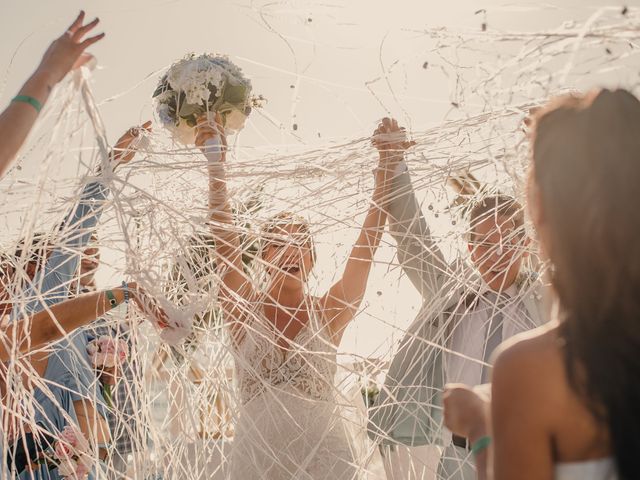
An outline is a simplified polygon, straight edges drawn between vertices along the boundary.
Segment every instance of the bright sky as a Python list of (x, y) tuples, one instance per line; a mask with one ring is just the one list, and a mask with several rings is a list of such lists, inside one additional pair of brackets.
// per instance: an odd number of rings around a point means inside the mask
[[(267, 154), (277, 149), (309, 149), (368, 136), (379, 118), (390, 113), (417, 132), (441, 122), (450, 116), (453, 81), (434, 68), (423, 69), (424, 62), (433, 61), (432, 44), (420, 31), (438, 26), (477, 32), (485, 20), (491, 30), (527, 31), (556, 28), (567, 20), (586, 20), (602, 3), (595, 0), (503, 1), (456, 0), (448, 2), (425, 0), (302, 0), (298, 1), (242, 0), (151, 0), (92, 2), (70, 0), (63, 2), (22, 0), (4, 3), (0, 20), (0, 108), (5, 106), (37, 64), (48, 44), (67, 27), (82, 7), (90, 18), (98, 15), (102, 21), (97, 31), (106, 31), (106, 38), (90, 50), (99, 60), (100, 69), (94, 73), (93, 88), (111, 143), (130, 126), (152, 117), (151, 97), (160, 72), (188, 52), (215, 52), (228, 54), (252, 79), (255, 92), (263, 94), (269, 101), (263, 113), (253, 114), (239, 141)], [(384, 280), (388, 270), (382, 264), (373, 275), (367, 298), (373, 317), (396, 315), (395, 325), (408, 325), (421, 301), (406, 279), (397, 284), (397, 273)], [(366, 323), (366, 315), (348, 331), (342, 349), (367, 355), (387, 340), (391, 331), (380, 323)], [(397, 297), (377, 296), (389, 280), (396, 282)], [(386, 84), (385, 73), (395, 61), (394, 74)], [(606, 4), (620, 6), (640, 3), (611, 0)], [(63, 166), (69, 175), (76, 171), (76, 165)], [(383, 252), (381, 259), (392, 255), (392, 251)]]

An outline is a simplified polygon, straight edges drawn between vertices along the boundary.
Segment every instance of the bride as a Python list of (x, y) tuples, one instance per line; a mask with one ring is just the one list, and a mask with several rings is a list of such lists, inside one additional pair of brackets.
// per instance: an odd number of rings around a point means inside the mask
[(359, 477), (359, 466), (345, 420), (340, 415), (340, 407), (335, 396), (336, 350), (345, 329), (356, 313), (364, 295), (373, 257), (382, 236), (386, 215), (382, 207), (397, 157), (390, 143), (384, 144), (379, 140), (385, 134), (404, 132), (386, 118), (375, 132), (374, 141), (380, 152), (380, 161), (375, 173), (375, 187), (370, 207), (341, 279), (322, 297), (314, 297), (307, 292), (306, 283), (315, 261), (314, 243), (306, 220), (289, 213), (278, 214), (264, 227), (258, 261), (265, 265), (268, 281), (266, 288), (258, 290), (244, 274), (239, 236), (234, 226), (226, 184), (225, 167), (226, 142), (219, 116), (214, 125), (203, 121), (197, 127), (196, 143), (208, 159), (210, 224), (216, 243), (217, 264), (222, 266), (220, 299), (232, 340), (241, 407), (231, 455), (230, 479), (351, 479)]

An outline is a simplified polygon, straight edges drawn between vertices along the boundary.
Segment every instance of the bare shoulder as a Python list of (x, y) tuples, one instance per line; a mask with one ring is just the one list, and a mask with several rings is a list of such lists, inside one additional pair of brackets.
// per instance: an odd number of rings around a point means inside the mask
[(534, 367), (536, 371), (556, 366), (561, 366), (561, 341), (558, 334), (558, 323), (552, 322), (543, 326), (515, 336), (503, 343), (496, 353), (495, 370), (508, 371), (515, 369), (519, 370)]
[(497, 405), (516, 402), (530, 415), (538, 415), (552, 422), (559, 406), (566, 402), (568, 389), (566, 381), (562, 350), (562, 343), (559, 336), (557, 323), (552, 323), (514, 337), (500, 347), (494, 364), (492, 394)]

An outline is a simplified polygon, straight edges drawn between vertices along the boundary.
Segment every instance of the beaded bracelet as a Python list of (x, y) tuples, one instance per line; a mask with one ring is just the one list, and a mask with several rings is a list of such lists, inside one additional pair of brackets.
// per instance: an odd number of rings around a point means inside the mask
[(129, 293), (129, 287), (127, 282), (126, 281), (122, 281), (122, 286), (124, 294), (124, 303), (128, 303), (129, 301), (130, 296)]

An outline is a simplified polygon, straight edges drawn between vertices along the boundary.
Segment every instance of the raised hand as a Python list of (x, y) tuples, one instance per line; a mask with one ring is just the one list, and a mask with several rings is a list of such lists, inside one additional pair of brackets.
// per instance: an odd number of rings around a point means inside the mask
[(131, 298), (141, 311), (150, 321), (158, 326), (161, 330), (170, 326), (169, 318), (165, 311), (158, 305), (154, 298), (147, 293), (143, 288), (134, 283), (129, 283), (129, 289), (131, 294)]
[(86, 49), (103, 38), (105, 34), (103, 33), (87, 38), (84, 38), (86, 34), (92, 30), (99, 22), (98, 18), (83, 26), (83, 22), (85, 14), (82, 10), (78, 16), (67, 30), (60, 37), (53, 41), (45, 53), (38, 69), (40, 73), (48, 75), (51, 84), (55, 84), (62, 80), (67, 73), (73, 69), (78, 68), (88, 62), (93, 57), (89, 54), (85, 53)]
[(101, 383), (108, 385), (114, 386), (117, 384), (118, 378), (121, 376), (120, 367), (116, 365), (112, 367), (103, 367), (99, 373)]
[(137, 152), (135, 148), (131, 148), (132, 143), (138, 138), (143, 131), (147, 132), (151, 132), (151, 121), (147, 121), (140, 126), (130, 128), (120, 137), (113, 149), (112, 160), (114, 168), (119, 165), (129, 163), (134, 157)]
[(391, 153), (393, 152), (400, 153), (405, 151), (417, 143), (416, 142), (407, 140), (406, 130), (404, 127), (400, 127), (395, 119), (384, 117), (374, 132), (371, 140), (373, 145), (377, 148), (380, 153)]
[(444, 424), (452, 433), (474, 441), (480, 437), (486, 435), (488, 428), (489, 403), (487, 399), (480, 395), (475, 391), (465, 385), (459, 384), (451, 384), (446, 386), (443, 397), (444, 411)]

